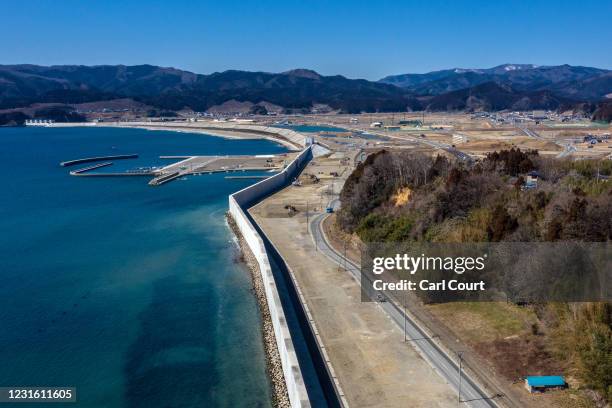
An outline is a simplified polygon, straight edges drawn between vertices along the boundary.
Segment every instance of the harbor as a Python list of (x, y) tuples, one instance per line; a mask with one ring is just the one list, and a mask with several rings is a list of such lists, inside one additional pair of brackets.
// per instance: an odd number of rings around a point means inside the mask
[[(148, 184), (152, 186), (158, 186), (189, 175), (198, 175), (225, 172), (265, 171), (273, 173), (282, 170), (294, 157), (296, 153), (285, 153), (276, 155), (228, 155), (206, 156), (160, 156), (160, 159), (169, 160), (180, 160), (165, 166), (139, 167), (122, 171), (112, 172), (100, 172), (95, 170), (111, 166), (114, 162), (108, 161), (75, 170), (68, 173), (72, 176), (87, 177), (115, 177), (138, 176), (148, 176), (152, 177)], [(113, 159), (121, 159), (138, 158), (137, 154), (131, 155), (92, 157), (61, 162), (60, 165), (64, 167), (82, 163)], [(244, 176), (235, 176), (231, 178), (264, 178), (269, 177), (264, 175), (248, 175)]]

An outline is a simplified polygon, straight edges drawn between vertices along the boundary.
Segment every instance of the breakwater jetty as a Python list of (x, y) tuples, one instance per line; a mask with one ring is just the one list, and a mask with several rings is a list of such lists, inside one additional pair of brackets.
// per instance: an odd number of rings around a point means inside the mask
[(81, 175), (86, 172), (100, 168), (105, 167), (107, 167), (113, 164), (112, 162), (103, 162), (105, 163), (101, 163), (83, 168), (78, 169), (76, 170), (70, 171), (70, 175)]
[(131, 170), (133, 171), (119, 172), (84, 172), (78, 173), (70, 172), (70, 175), (74, 176), (83, 177), (122, 177), (145, 176), (155, 176), (154, 172), (142, 170)]
[(116, 160), (127, 159), (138, 158), (138, 154), (128, 154), (126, 155), (100, 156), (96, 157), (90, 157), (72, 160), (65, 161), (60, 163), (60, 166), (65, 167), (86, 163), (107, 160)]
[(153, 179), (149, 182), (149, 185), (155, 186), (163, 184), (173, 180), (179, 177), (181, 177), (181, 173), (177, 171), (173, 172), (172, 172), (164, 174)]

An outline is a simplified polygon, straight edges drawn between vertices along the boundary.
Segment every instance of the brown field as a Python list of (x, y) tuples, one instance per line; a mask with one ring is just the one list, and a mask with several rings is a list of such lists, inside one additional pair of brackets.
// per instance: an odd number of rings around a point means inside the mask
[[(602, 158), (612, 153), (612, 142), (604, 142), (591, 146), (582, 142), (582, 138), (589, 134), (600, 136), (612, 133), (612, 127), (593, 124), (585, 120), (578, 120), (572, 123), (548, 120), (545, 124), (533, 124), (525, 123), (519, 124), (537, 132), (538, 138), (527, 136), (519, 126), (509, 123), (499, 122), (465, 113), (428, 113), (412, 112), (410, 113), (388, 113), (349, 115), (342, 114), (306, 115), (275, 117), (274, 120), (285, 119), (295, 123), (301, 123), (313, 125), (331, 125), (344, 128), (394, 136), (393, 140), (385, 141), (336, 138), (334, 147), (339, 147), (344, 143), (352, 143), (359, 147), (376, 147), (397, 148), (420, 144), (429, 151), (439, 150), (418, 142), (425, 140), (450, 145), (454, 144), (456, 148), (474, 156), (479, 157), (489, 152), (516, 147), (523, 149), (536, 149), (542, 154), (556, 156), (563, 152), (569, 143), (576, 150), (567, 157), (584, 158)], [(381, 122), (385, 125), (398, 125), (400, 120), (418, 120), (424, 122), (422, 127), (403, 127), (399, 130), (388, 131), (383, 128), (371, 129), (370, 124), (374, 122)], [(468, 141), (463, 143), (453, 143), (453, 134), (467, 135)], [(400, 140), (404, 135), (406, 139), (417, 138), (417, 142)], [(268, 116), (260, 119), (272, 122)], [(320, 135), (327, 141), (333, 139)]]

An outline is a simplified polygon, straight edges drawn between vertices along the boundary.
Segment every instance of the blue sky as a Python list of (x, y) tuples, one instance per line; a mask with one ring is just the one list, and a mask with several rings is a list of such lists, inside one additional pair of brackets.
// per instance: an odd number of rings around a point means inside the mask
[(494, 1), (341, 1), (248, 1), (151, 1), (20, 0), (3, 2), (0, 29), (0, 64), (29, 63), (46, 65), (57, 64), (150, 64), (175, 67), (201, 73), (208, 73), (230, 69), (279, 72), (294, 68), (310, 68), (327, 75), (340, 74), (353, 78), (378, 79), (389, 74), (420, 72), (453, 67), (489, 67), (505, 63), (532, 63), (542, 65), (569, 64), (612, 68), (612, 0), (594, 1)]

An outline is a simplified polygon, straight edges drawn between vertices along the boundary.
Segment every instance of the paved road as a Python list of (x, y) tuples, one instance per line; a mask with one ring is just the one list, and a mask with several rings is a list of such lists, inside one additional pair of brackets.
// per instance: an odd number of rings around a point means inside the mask
[(576, 147), (572, 144), (570, 143), (568, 143), (561, 146), (565, 149), (562, 152), (557, 155), (557, 158), (563, 158), (568, 156), (577, 151)]
[[(392, 302), (382, 302), (378, 303), (383, 309), (403, 331), (405, 324), (408, 338), (417, 339), (411, 342), (417, 350), (447, 382), (457, 390), (461, 380), (461, 405), (477, 408), (485, 408), (498, 407), (495, 401), (489, 398), (485, 392), (463, 371), (460, 381), (458, 370), (458, 363), (439, 348), (432, 339), (428, 337), (408, 315), (404, 314), (402, 309)], [(359, 283), (361, 278), (360, 267), (340, 254), (327, 242), (322, 231), (322, 222), (328, 214), (319, 214), (310, 221), (310, 232), (317, 245), (319, 250), (335, 263), (346, 269)], [(334, 200), (329, 204), (335, 208), (339, 206), (338, 200)]]
[(399, 140), (410, 141), (418, 144), (422, 144), (438, 149), (444, 150), (461, 160), (469, 162), (473, 160), (471, 156), (466, 153), (459, 150), (452, 146), (445, 143), (437, 142), (421, 138), (406, 135), (398, 136), (387, 133), (382, 133), (369, 131), (366, 133), (371, 133), (390, 138)]
[[(563, 151), (559, 153), (556, 157), (559, 158), (563, 158), (568, 156), (577, 151), (576, 147), (570, 143), (566, 143), (566, 144), (553, 140), (554, 143), (563, 148)], [(534, 131), (529, 129), (525, 127), (520, 127), (521, 131), (530, 137), (539, 140), (546, 140), (540, 135)]]
[(530, 137), (539, 140), (544, 140), (541, 136), (534, 131), (531, 130), (525, 127), (520, 127), (521, 131)]
[(345, 128), (347, 129), (380, 136), (382, 137), (404, 141), (415, 142), (413, 143), (421, 144), (438, 149), (444, 150), (461, 160), (470, 162), (474, 159), (465, 152), (459, 150), (451, 145), (426, 139), (403, 134), (401, 136), (392, 134), (391, 132), (380, 132), (372, 130), (366, 130), (356, 127), (349, 127), (351, 126)]

